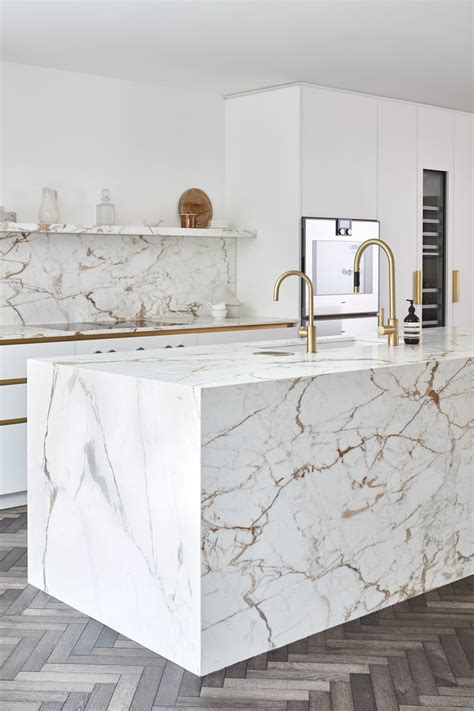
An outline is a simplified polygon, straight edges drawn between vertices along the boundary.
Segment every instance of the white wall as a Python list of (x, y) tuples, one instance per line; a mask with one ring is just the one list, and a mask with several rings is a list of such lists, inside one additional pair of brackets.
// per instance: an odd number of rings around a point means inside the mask
[(110, 187), (117, 208), (116, 219), (117, 224), (142, 224), (144, 217), (163, 217), (166, 224), (178, 224), (177, 205), (180, 194), (189, 187), (200, 187), (208, 193), (214, 206), (214, 216), (223, 218), (224, 211), (224, 100), (220, 96), (28, 66), (5, 62), (3, 66), (3, 89), (1, 97), (3, 125), (1, 162), (3, 187), (0, 203), (17, 212), (19, 222), (36, 222), (42, 186), (49, 185), (59, 190), (60, 221), (71, 223), (95, 223), (95, 208), (101, 188)]

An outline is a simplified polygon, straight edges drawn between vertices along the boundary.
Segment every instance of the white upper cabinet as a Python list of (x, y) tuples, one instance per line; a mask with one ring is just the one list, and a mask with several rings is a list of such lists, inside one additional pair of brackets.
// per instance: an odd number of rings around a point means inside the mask
[(338, 217), (377, 219), (377, 99), (353, 94), (304, 86), (302, 92), (302, 215), (307, 216)]
[[(405, 300), (413, 297), (413, 273), (421, 267), (421, 246), (417, 249), (417, 189), (417, 107), (412, 104), (380, 99), (378, 109), (378, 218), (380, 222), (380, 237), (391, 246), (395, 256), (398, 317), (402, 320), (407, 312), (408, 305)], [(382, 306), (388, 308), (388, 278), (386, 261), (382, 256), (380, 267), (380, 297)], [(421, 318), (421, 307), (417, 307), (418, 314)]]
[(457, 114), (455, 118), (454, 139), (454, 177), (452, 251), (452, 268), (459, 271), (459, 301), (452, 304), (452, 326), (459, 326), (472, 325), (473, 317), (473, 304), (474, 296), (472, 286), (473, 230), (474, 185), (472, 172), (473, 152), (473, 127), (474, 117), (467, 114)]

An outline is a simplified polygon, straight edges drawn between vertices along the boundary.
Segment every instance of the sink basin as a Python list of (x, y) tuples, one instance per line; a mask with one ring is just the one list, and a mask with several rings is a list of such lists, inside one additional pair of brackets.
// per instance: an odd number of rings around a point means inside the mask
[[(290, 342), (279, 348), (274, 345), (265, 346), (252, 354), (259, 355), (271, 357), (289, 357), (306, 353), (306, 341), (302, 339), (296, 342)], [(321, 337), (317, 343), (317, 354), (328, 350), (352, 347), (361, 343), (352, 337)]]

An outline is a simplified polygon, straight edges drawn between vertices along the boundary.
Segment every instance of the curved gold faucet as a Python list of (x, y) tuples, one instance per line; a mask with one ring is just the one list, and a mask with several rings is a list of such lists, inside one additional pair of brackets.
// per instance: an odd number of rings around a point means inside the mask
[(281, 283), (289, 276), (296, 276), (300, 278), (306, 283), (308, 290), (309, 307), (308, 320), (308, 327), (302, 327), (299, 332), (301, 336), (307, 338), (307, 353), (316, 353), (316, 328), (314, 324), (314, 287), (310, 278), (303, 272), (295, 270), (290, 270), (281, 274), (275, 282), (273, 300), (278, 302)]
[(395, 284), (395, 262), (393, 253), (388, 244), (381, 240), (376, 238), (372, 238), (362, 243), (359, 247), (355, 255), (354, 262), (354, 292), (359, 294), (360, 286), (360, 263), (362, 255), (369, 246), (378, 246), (386, 253), (389, 264), (389, 317), (387, 325), (384, 322), (384, 309), (380, 307), (379, 316), (379, 323), (377, 331), (379, 335), (388, 335), (388, 346), (399, 346), (398, 327), (398, 321), (396, 317)]

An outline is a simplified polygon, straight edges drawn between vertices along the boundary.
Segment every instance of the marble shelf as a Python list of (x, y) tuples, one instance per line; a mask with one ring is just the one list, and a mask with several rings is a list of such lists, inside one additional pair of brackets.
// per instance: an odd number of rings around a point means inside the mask
[(53, 224), (25, 223), (4, 222), (0, 224), (0, 233), (13, 234), (27, 234), (38, 233), (45, 234), (103, 235), (149, 236), (170, 237), (198, 237), (221, 238), (253, 238), (257, 235), (256, 230), (233, 228), (194, 228), (166, 227), (129, 226), (117, 225), (110, 226), (104, 225), (64, 224), (65, 223)]

